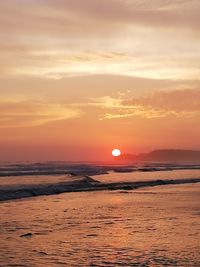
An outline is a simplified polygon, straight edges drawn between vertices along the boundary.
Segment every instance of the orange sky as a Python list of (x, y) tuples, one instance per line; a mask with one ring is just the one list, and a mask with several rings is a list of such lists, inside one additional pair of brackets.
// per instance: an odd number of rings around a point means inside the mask
[(171, 148), (200, 149), (200, 42), (199, 21), (200, 5), (199, 0), (157, 0), (153, 1), (125, 0), (57, 0), (9, 0), (0, 2), (0, 74), (0, 161), (43, 160), (110, 160), (112, 148), (119, 147), (124, 153), (137, 153), (159, 148)]

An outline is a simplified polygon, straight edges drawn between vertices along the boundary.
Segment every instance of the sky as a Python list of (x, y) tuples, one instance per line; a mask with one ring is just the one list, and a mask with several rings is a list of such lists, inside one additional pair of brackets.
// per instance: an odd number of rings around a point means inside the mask
[(0, 2), (0, 161), (15, 161), (82, 160), (111, 160), (111, 149), (120, 148), (123, 153), (140, 153), (162, 148), (191, 149), (200, 149), (200, 33), (200, 0), (56, 0), (8, 0)]

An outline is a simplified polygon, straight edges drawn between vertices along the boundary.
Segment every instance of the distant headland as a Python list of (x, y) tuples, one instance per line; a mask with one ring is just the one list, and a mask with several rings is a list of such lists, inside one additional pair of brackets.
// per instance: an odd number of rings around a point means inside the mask
[(133, 162), (134, 161), (153, 162), (169, 162), (188, 163), (194, 162), (196, 163), (200, 163), (200, 150), (191, 150), (171, 149), (160, 149), (158, 150), (154, 150), (148, 153), (134, 154), (123, 154), (117, 158), (119, 159), (117, 160), (124, 161), (129, 161)]

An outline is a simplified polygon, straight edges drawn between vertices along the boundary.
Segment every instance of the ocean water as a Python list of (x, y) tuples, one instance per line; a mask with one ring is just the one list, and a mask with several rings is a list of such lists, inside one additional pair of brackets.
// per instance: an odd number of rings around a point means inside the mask
[(0, 233), (1, 237), (0, 248), (0, 266), (24, 266), (28, 267), (61, 266), (114, 266), (200, 266), (200, 205), (200, 184), (162, 186), (131, 191), (66, 193), (60, 195), (44, 196), (0, 203), (1, 218), (0, 223)]
[[(43, 184), (54, 184), (62, 182), (70, 181), (74, 181), (82, 177), (91, 173), (90, 177), (94, 179), (103, 183), (124, 182), (154, 181), (155, 180), (166, 180), (189, 179), (193, 179), (200, 178), (200, 166), (189, 167), (189, 169), (180, 167), (180, 169), (175, 166), (171, 167), (165, 166), (162, 171), (160, 166), (151, 168), (147, 168), (142, 170), (138, 170), (133, 167), (128, 168), (132, 170), (129, 172), (118, 172), (116, 166), (111, 167), (103, 166), (77, 165), (72, 166), (68, 165), (61, 165), (61, 167), (57, 165), (53, 166), (49, 165), (21, 165), (17, 166), (12, 166), (4, 167), (6, 166), (0, 168), (0, 189), (5, 188), (9, 186), (15, 186), (19, 188), (22, 186), (34, 185), (35, 186)], [(71, 171), (73, 173), (77, 173), (77, 175), (70, 175)], [(122, 167), (126, 170), (126, 166)], [(62, 171), (65, 173), (58, 173)], [(48, 174), (44, 173), (47, 172)]]
[(112, 171), (107, 174), (92, 176), (95, 180), (97, 180), (101, 182), (109, 183), (114, 182), (131, 182), (144, 181), (163, 180), (167, 180), (174, 179), (172, 180), (183, 179), (187, 179), (200, 178), (200, 169), (181, 169), (175, 170), (177, 169), (171, 169), (173, 170), (153, 171), (137, 171), (131, 172), (125, 173), (127, 172), (121, 173)]
[[(48, 267), (61, 266), (73, 267), (84, 266), (120, 267), (131, 266), (177, 266), (181, 267), (200, 266), (200, 183), (190, 184), (149, 187), (144, 189), (66, 193), (55, 195), (31, 197), (0, 202), (0, 266)], [(177, 179), (189, 179), (200, 178), (200, 170), (196, 167), (188, 169), (170, 169), (151, 171), (116, 172), (109, 168), (105, 172), (103, 168), (88, 168), (82, 165), (78, 171), (79, 175), (82, 172), (98, 173), (99, 175), (90, 176), (94, 179), (104, 183), (121, 182), (128, 182)], [(0, 177), (0, 188), (22, 187), (53, 184), (80, 178), (69, 174), (57, 174), (40, 175), (44, 168), (33, 167), (31, 171), (38, 173), (27, 176), (25, 172), (31, 173), (29, 165), (23, 172), (21, 164), (19, 174), (19, 167), (12, 167), (12, 171), (9, 175)], [(10, 169), (3, 168), (2, 172), (10, 172)], [(75, 171), (75, 167), (69, 169)]]

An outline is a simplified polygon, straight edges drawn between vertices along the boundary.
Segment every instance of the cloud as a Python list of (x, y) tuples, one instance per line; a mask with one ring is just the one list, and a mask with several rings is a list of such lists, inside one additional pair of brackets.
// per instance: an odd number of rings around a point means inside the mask
[(170, 116), (180, 117), (189, 118), (194, 117), (192, 116), (196, 115), (196, 112), (179, 112), (163, 110), (159, 110), (148, 107), (140, 106), (135, 106), (128, 110), (124, 110), (119, 112), (120, 113), (107, 113), (99, 120), (107, 119), (111, 119), (126, 118), (138, 116), (144, 118), (149, 119), (162, 118)]
[(52, 122), (80, 117), (82, 112), (78, 109), (55, 103), (48, 103), (36, 101), (6, 101), (8, 100), (2, 101), (1, 99), (0, 106), (0, 128), (26, 127), (30, 127), (42, 125)]
[(188, 90), (182, 90), (160, 91), (156, 91), (152, 93), (142, 97), (123, 101), (123, 105), (131, 107), (136, 105), (141, 104), (145, 106), (152, 106), (157, 109), (171, 110), (172, 111), (177, 112), (181, 112), (200, 111), (200, 89), (192, 89)]
[[(78, 52), (70, 51), (63, 49), (46, 50), (42, 49), (31, 49), (21, 50), (20, 47), (14, 46), (3, 47), (2, 50), (0, 45), (0, 50), (7, 54), (6, 59), (2, 58), (4, 65), (0, 71), (14, 76), (35, 77), (41, 77), (51, 79), (59, 79), (67, 77), (80, 76), (91, 74), (108, 72), (112, 72), (111, 67), (116, 64), (121, 64), (127, 57), (125, 53), (120, 53), (108, 51), (106, 52), (98, 52), (92, 51)], [(12, 63), (14, 58), (18, 62), (18, 66), (12, 64), (7, 62), (9, 57)], [(24, 52), (25, 57), (21, 57), (23, 56), (22, 51)], [(104, 65), (104, 71), (102, 66)]]
[(102, 0), (101, 3), (97, 0), (87, 0), (83, 1), (75, 0), (59, 0), (61, 1), (45, 0), (46, 4), (51, 5), (58, 10), (69, 10), (73, 14), (77, 14), (79, 17), (91, 19), (98, 21), (118, 23), (122, 25), (127, 23), (128, 24), (138, 24), (147, 26), (168, 27), (176, 26), (190, 28), (198, 30), (199, 24), (198, 16), (200, 8), (199, 1), (191, 1), (175, 0), (163, 1), (159, 0), (155, 1), (135, 1), (109, 0), (111, 1)]
[(123, 107), (121, 103), (121, 100), (120, 99), (109, 96), (104, 96), (97, 99), (95, 98), (89, 99), (92, 101), (88, 103), (85, 104), (92, 106), (95, 106), (103, 108), (118, 108)]
[(199, 32), (200, 22), (199, 18), (200, 2), (193, 0), (189, 1), (173, 0), (164, 1), (160, 0), (150, 1), (132, 0), (81, 0), (39, 0), (35, 1), (29, 0), (8, 0), (0, 2), (1, 17), (0, 22), (0, 50), (1, 64), (0, 69), (1, 77), (45, 78), (55, 80), (73, 76), (103, 74), (110, 75), (119, 75), (161, 79), (199, 79), (200, 45), (200, 37)]
[(133, 98), (129, 100), (123, 99), (113, 99), (108, 97), (102, 98), (95, 104), (108, 109), (111, 110), (100, 117), (100, 120), (106, 119), (127, 118), (137, 116), (149, 119), (166, 117), (170, 116), (190, 118), (195, 116), (200, 115), (200, 89), (189, 89), (187, 90), (159, 91), (156, 91), (150, 94), (146, 94), (144, 97)]
[[(1, 12), (0, 25), (1, 33), (3, 37), (9, 36), (10, 41), (14, 38), (19, 42), (24, 42), (28, 45), (36, 45), (42, 43), (44, 48), (49, 45), (53, 47), (64, 44), (73, 49), (79, 45), (79, 43), (88, 45), (87, 39), (90, 39), (90, 45), (92, 45), (100, 40), (106, 43), (114, 37), (127, 38), (127, 32), (130, 37), (130, 27), (133, 31), (135, 36), (138, 32), (138, 26), (142, 32), (146, 28), (152, 32), (152, 29), (169, 29), (176, 34), (177, 29), (192, 33), (199, 36), (199, 29), (200, 25), (199, 18), (200, 4), (198, 0), (184, 1), (144, 1), (138, 0), (134, 1), (108, 0), (86, 0), (82, 1), (78, 0), (60, 0), (56, 1), (52, 0), (27, 1), (21, 0), (11, 1), (13, 0), (0, 1), (0, 8)], [(74, 40), (78, 41), (74, 46)], [(22, 39), (17, 37), (22, 35)]]

